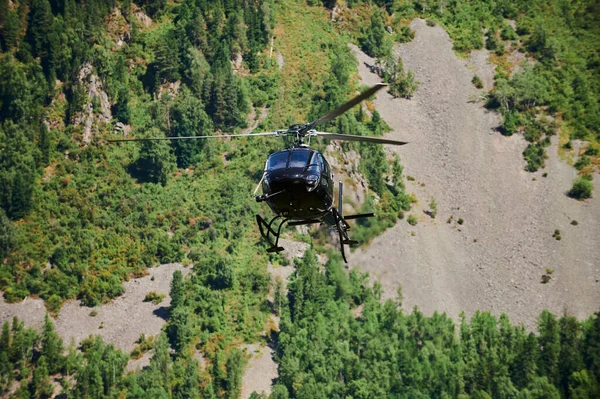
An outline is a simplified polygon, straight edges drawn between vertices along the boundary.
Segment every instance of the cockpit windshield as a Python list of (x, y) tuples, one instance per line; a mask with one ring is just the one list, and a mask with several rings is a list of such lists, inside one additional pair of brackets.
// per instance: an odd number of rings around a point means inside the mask
[(318, 158), (313, 155), (318, 153), (308, 150), (299, 150), (296, 149), (292, 150), (287, 150), (274, 153), (268, 158), (266, 165), (266, 170), (276, 170), (288, 168), (304, 168), (309, 167), (314, 169), (318, 172)]
[(267, 164), (266, 166), (267, 170), (281, 169), (285, 168), (287, 164), (287, 160), (289, 155), (289, 151), (282, 151), (272, 154), (268, 159)]
[(305, 150), (296, 150), (292, 152), (288, 168), (303, 168), (308, 166), (312, 153), (311, 151)]

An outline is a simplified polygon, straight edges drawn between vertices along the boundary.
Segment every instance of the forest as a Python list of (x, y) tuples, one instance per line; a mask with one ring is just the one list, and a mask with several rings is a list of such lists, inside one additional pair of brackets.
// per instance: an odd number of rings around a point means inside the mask
[[(205, 135), (250, 129), (252, 113), (268, 112), (255, 131), (277, 129), (319, 117), (363, 89), (356, 81), (356, 63), (346, 44), (351, 40), (377, 59), (393, 96), (409, 98), (419, 85), (413, 74), (391, 55), (393, 43), (413, 40), (408, 22), (417, 16), (445, 26), (459, 55), (484, 47), (493, 52), (497, 70), (494, 89), (486, 96), (487, 106), (503, 114), (503, 134), (522, 132), (530, 143), (524, 154), (531, 172), (543, 167), (550, 135), (559, 134), (561, 147), (568, 150), (572, 140), (584, 140), (588, 147), (574, 165), (581, 173), (572, 190), (574, 198), (588, 198), (600, 149), (600, 48), (599, 5), (593, 0), (552, 2), (355, 0), (344, 2), (344, 13), (356, 16), (336, 25), (328, 17), (336, 2), (277, 0), (109, 0), (0, 0), (0, 289), (8, 303), (32, 296), (44, 299), (49, 314), (41, 332), (29, 329), (19, 320), (4, 324), (0, 340), (0, 393), (22, 398), (44, 398), (62, 392), (68, 397), (239, 397), (245, 358), (239, 344), (260, 341), (271, 311), (266, 299), (271, 282), (265, 264), (285, 264), (285, 258), (266, 254), (254, 224), (254, 214), (267, 211), (249, 195), (260, 178), (265, 156), (286, 144), (273, 140), (143, 142), (139, 145), (108, 145), (106, 139), (128, 134), (138, 137)], [(455, 323), (444, 315), (423, 316), (417, 309), (408, 315), (400, 309), (402, 297), (381, 304), (380, 288), (363, 275), (345, 272), (323, 231), (312, 231), (307, 239), (316, 251), (328, 252), (329, 262), (321, 271), (311, 250), (297, 265), (288, 293), (276, 292), (281, 327), (267, 338), (276, 349), (279, 375), (271, 397), (430, 397), (583, 398), (600, 396), (600, 322), (597, 314), (584, 321), (541, 313), (536, 335), (484, 312)], [(124, 373), (129, 356), (96, 337), (66, 345), (54, 331), (52, 320), (66, 300), (78, 299), (92, 308), (123, 294), (122, 281), (145, 275), (147, 268), (174, 261), (194, 265), (190, 278), (174, 275), (168, 324), (161, 336), (140, 340), (138, 351), (153, 351), (150, 366), (139, 373)], [(414, 199), (405, 192), (400, 159), (390, 159), (380, 146), (342, 144), (360, 153), (360, 169), (371, 190), (362, 211), (376, 210), (379, 218), (356, 225), (353, 238), (365, 243), (402, 219)], [(360, 106), (323, 128), (333, 132), (362, 135), (382, 135), (389, 128), (376, 111), (366, 113)], [(287, 56), (292, 72), (284, 75), (270, 49), (275, 39)], [(505, 53), (513, 47), (535, 61), (518, 69), (507, 61)], [(193, 355), (201, 352), (209, 365), (203, 369)], [(293, 37), (300, 30), (310, 37)]]

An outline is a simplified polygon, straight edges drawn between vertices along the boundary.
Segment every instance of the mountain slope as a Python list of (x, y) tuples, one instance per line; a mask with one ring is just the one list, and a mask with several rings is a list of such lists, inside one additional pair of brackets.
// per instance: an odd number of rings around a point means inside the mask
[[(394, 297), (397, 285), (402, 284), (407, 310), (416, 305), (425, 312), (446, 311), (454, 317), (462, 311), (472, 314), (477, 310), (490, 310), (498, 314), (505, 312), (515, 321), (534, 329), (536, 316), (544, 309), (585, 317), (597, 310), (600, 300), (599, 269), (600, 249), (596, 243), (600, 230), (600, 207), (596, 201), (578, 202), (564, 195), (577, 172), (557, 158), (556, 139), (550, 149), (551, 156), (544, 171), (533, 174), (525, 172), (521, 154), (527, 143), (521, 136), (503, 137), (497, 131), (499, 117), (471, 100), (481, 93), (470, 83), (474, 73), (466, 67), (467, 62), (456, 57), (449, 38), (441, 27), (428, 27), (423, 20), (415, 19), (411, 25), (417, 35), (412, 42), (398, 46), (395, 50), (421, 83), (412, 100), (393, 99), (388, 95), (380, 95), (374, 104), (393, 129), (389, 137), (410, 141), (410, 148), (394, 149), (402, 158), (406, 173), (417, 180), (408, 184), (408, 191), (416, 193), (421, 205), (416, 210), (421, 222), (415, 227), (400, 223), (375, 240), (370, 247), (358, 250), (350, 260), (362, 270), (374, 273), (383, 283), (388, 297)], [(373, 60), (356, 50), (361, 76), (366, 84), (379, 80), (367, 67)], [(438, 215), (434, 220), (423, 213), (432, 197), (438, 202)], [(549, 284), (540, 284), (547, 267), (554, 270)], [(552, 236), (556, 228), (562, 232), (560, 242)]]

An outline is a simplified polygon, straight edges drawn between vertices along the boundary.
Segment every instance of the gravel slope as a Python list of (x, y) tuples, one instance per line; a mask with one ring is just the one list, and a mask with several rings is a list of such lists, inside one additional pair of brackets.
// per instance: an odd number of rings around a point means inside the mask
[[(398, 284), (403, 286), (405, 309), (417, 306), (426, 313), (447, 312), (454, 317), (462, 311), (471, 314), (478, 310), (490, 310), (496, 314), (507, 313), (512, 320), (533, 328), (541, 310), (548, 309), (558, 314), (568, 313), (584, 319), (600, 309), (600, 192), (597, 182), (593, 200), (580, 202), (567, 198), (565, 194), (576, 174), (574, 169), (557, 159), (555, 142), (551, 148), (546, 170), (533, 174), (525, 172), (522, 154), (527, 142), (520, 136), (504, 137), (493, 130), (500, 124), (499, 117), (471, 100), (481, 92), (470, 83), (475, 70), (483, 77), (491, 76), (480, 54), (474, 54), (470, 60), (457, 59), (447, 34), (440, 26), (428, 27), (423, 20), (416, 19), (410, 24), (417, 34), (413, 41), (395, 48), (396, 54), (402, 56), (405, 67), (413, 70), (421, 84), (412, 100), (394, 99), (387, 93), (379, 94), (375, 102), (377, 109), (392, 128), (390, 138), (410, 141), (408, 146), (387, 150), (399, 153), (407, 174), (417, 179), (407, 183), (407, 190), (416, 194), (420, 202), (414, 212), (419, 218), (419, 224), (413, 227), (402, 221), (375, 240), (368, 248), (356, 251), (350, 258), (350, 266), (373, 273), (382, 282), (386, 297), (395, 297)], [(363, 82), (370, 85), (381, 80), (368, 69), (374, 61), (354, 47)], [(438, 202), (438, 214), (435, 220), (423, 213), (432, 197)], [(547, 267), (555, 270), (548, 285), (540, 283)], [(555, 240), (552, 235), (556, 228), (561, 231), (562, 241)], [(579, 226), (571, 226), (571, 220), (578, 220)], [(456, 224), (459, 217), (465, 221), (463, 225)], [(542, 172), (548, 172), (548, 178), (542, 178)]]
[[(73, 340), (77, 344), (90, 335), (101, 335), (104, 341), (128, 353), (134, 348), (135, 342), (142, 333), (149, 337), (159, 334), (166, 321), (170, 304), (169, 290), (173, 272), (180, 269), (185, 276), (191, 270), (180, 264), (174, 263), (148, 269), (149, 274), (145, 277), (133, 279), (123, 283), (125, 291), (123, 295), (108, 303), (92, 308), (81, 306), (80, 301), (71, 301), (63, 305), (57, 319), (53, 320), (56, 332), (60, 335), (66, 347)], [(7, 321), (12, 322), (14, 315), (24, 321), (26, 326), (39, 329), (43, 326), (46, 309), (42, 300), (38, 298), (27, 298), (19, 304), (8, 304), (0, 296), (0, 323)], [(165, 294), (165, 298), (158, 306), (151, 302), (144, 302), (145, 295), (152, 291)], [(89, 315), (93, 311), (97, 312), (96, 316)]]

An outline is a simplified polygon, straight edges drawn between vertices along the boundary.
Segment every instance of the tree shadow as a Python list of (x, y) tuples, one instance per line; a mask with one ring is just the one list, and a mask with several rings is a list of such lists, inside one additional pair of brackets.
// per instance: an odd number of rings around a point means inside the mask
[(170, 307), (162, 306), (153, 311), (153, 314), (158, 317), (166, 321), (168, 320), (169, 312), (170, 314)]
[(370, 72), (379, 76), (380, 76), (381, 71), (380, 68), (375, 65), (370, 64), (366, 62), (363, 62), (364, 65), (368, 68)]

